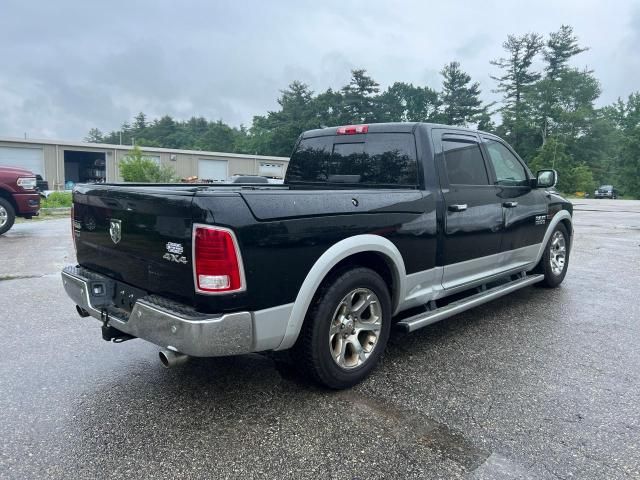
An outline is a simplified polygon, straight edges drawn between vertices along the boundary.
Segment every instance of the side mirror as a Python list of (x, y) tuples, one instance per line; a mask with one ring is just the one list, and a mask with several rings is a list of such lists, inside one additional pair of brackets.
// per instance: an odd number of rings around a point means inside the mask
[(553, 188), (557, 183), (557, 171), (550, 169), (542, 170), (537, 172), (536, 187), (539, 188)]

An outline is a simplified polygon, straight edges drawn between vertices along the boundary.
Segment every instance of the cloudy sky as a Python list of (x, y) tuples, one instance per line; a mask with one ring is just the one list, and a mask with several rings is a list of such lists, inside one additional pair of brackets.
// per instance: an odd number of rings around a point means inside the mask
[(552, 32), (564, 23), (572, 25), (582, 44), (591, 48), (578, 57), (576, 66), (593, 68), (604, 89), (599, 104), (607, 104), (640, 88), (640, 0), (547, 0), (527, 1), (511, 0), (465, 1), (449, 0), (445, 2), (386, 0), (304, 2), (299, 0), (265, 1), (170, 1), (0, 0), (0, 136), (27, 136), (81, 140), (92, 126), (112, 131), (141, 110), (152, 118), (165, 114), (184, 119), (196, 115), (237, 125), (250, 123), (252, 116), (275, 108), (279, 91), (297, 78), (318, 91), (347, 84), (351, 68), (366, 68), (383, 88), (397, 80), (440, 88), (439, 71), (446, 62), (456, 59), (482, 86), (485, 100), (493, 99), (491, 73), (496, 73), (488, 61), (501, 55), (501, 44), (509, 33)]

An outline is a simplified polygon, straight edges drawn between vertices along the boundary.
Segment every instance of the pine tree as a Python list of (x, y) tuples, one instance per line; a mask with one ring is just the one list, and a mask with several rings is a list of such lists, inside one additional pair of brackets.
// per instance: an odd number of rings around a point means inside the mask
[(90, 129), (87, 135), (84, 140), (85, 142), (96, 143), (102, 143), (105, 141), (103, 133), (97, 128), (94, 128)]
[(588, 48), (579, 46), (577, 38), (573, 33), (573, 27), (566, 25), (562, 25), (558, 31), (551, 33), (543, 51), (544, 58), (547, 64), (545, 68), (547, 78), (554, 80), (567, 70), (569, 60), (573, 57), (583, 52), (588, 50)]
[(529, 118), (529, 110), (523, 97), (541, 77), (541, 73), (531, 70), (531, 66), (537, 54), (541, 51), (543, 44), (541, 36), (535, 33), (529, 33), (521, 36), (509, 35), (503, 44), (503, 48), (507, 52), (507, 56), (491, 61), (492, 65), (499, 67), (502, 71), (502, 75), (490, 77), (498, 83), (498, 87), (494, 92), (503, 94), (503, 105), (499, 110), (502, 114), (502, 125), (501, 132), (514, 147), (517, 151), (530, 150), (531, 138), (535, 134)]
[(441, 94), (441, 98), (443, 105), (443, 110), (444, 120), (447, 124), (465, 126), (476, 121), (479, 115), (486, 111), (486, 107), (482, 107), (482, 103), (479, 97), (481, 92), (478, 81), (471, 83), (471, 77), (460, 68), (460, 62), (454, 61), (445, 66), (440, 73), (443, 77), (443, 89)]
[(134, 119), (133, 127), (134, 131), (138, 134), (142, 132), (146, 127), (146, 116), (143, 112), (139, 112)]
[[(571, 58), (589, 49), (578, 46), (578, 38), (573, 34), (573, 28), (567, 25), (562, 25), (558, 31), (550, 34), (542, 50), (543, 57), (545, 62), (545, 76), (537, 84), (533, 92), (534, 96), (531, 100), (536, 107), (538, 117), (537, 122), (543, 144), (549, 135), (553, 134), (561, 120), (562, 106), (576, 104), (573, 100), (575, 89), (574, 81), (584, 80), (593, 72), (585, 70), (581, 73), (582, 79), (576, 69), (570, 67), (569, 62)], [(591, 104), (599, 95), (599, 86), (591, 94)]]
[(376, 122), (377, 114), (375, 96), (379, 91), (379, 84), (366, 74), (366, 70), (362, 69), (351, 70), (352, 75), (350, 83), (342, 89), (343, 98), (343, 107), (344, 123), (359, 123)]

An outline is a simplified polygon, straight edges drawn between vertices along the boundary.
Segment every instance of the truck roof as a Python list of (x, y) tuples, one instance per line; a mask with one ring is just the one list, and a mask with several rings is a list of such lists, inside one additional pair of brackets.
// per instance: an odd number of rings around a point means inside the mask
[[(463, 127), (442, 124), (423, 122), (390, 122), (386, 123), (367, 123), (368, 129), (368, 133), (411, 133), (419, 126), (424, 126), (428, 129), (437, 128), (444, 128), (456, 130), (463, 132), (480, 133), (490, 135), (490, 133)], [(302, 133), (302, 138), (308, 138), (312, 137), (336, 135), (339, 126), (310, 130)]]

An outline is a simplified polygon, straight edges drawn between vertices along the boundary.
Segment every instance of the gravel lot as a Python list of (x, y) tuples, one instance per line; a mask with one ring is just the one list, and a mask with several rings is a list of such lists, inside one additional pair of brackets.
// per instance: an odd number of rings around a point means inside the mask
[(308, 384), (284, 364), (262, 355), (198, 360), (168, 372), (157, 361), (157, 347), (138, 340), (116, 345), (101, 341), (98, 321), (79, 318), (62, 288), (58, 271), (74, 261), (68, 219), (21, 223), (0, 239), (0, 316), (4, 351), (0, 366), (0, 478), (316, 478), (507, 478), (640, 478), (640, 201), (576, 200), (576, 237), (568, 274), (562, 287), (553, 291), (531, 287), (407, 336), (393, 335), (384, 362), (368, 380), (349, 392), (326, 392)]

